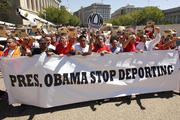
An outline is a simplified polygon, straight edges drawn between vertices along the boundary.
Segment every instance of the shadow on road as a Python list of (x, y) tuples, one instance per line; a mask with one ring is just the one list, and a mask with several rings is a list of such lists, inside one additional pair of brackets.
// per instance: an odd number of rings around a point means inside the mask
[(172, 91), (165, 91), (167, 92), (152, 93), (146, 94), (136, 95), (133, 99), (131, 96), (127, 97), (123, 97), (126, 99), (122, 100), (122, 102), (114, 105), (118, 106), (117, 107), (125, 103), (129, 104), (128, 105), (132, 102), (128, 102), (132, 100), (136, 100), (136, 101), (139, 106), (141, 110), (145, 110), (146, 108), (142, 105), (141, 100), (141, 99), (145, 99), (158, 98), (164, 98), (168, 99), (174, 96), (175, 95), (180, 95), (180, 93)]
[[(121, 102), (116, 104), (114, 104), (118, 107), (123, 104), (127, 104), (130, 105), (132, 100), (136, 100), (136, 101), (139, 106), (141, 110), (145, 110), (146, 108), (142, 105), (141, 100), (142, 99), (159, 98), (167, 98), (167, 99), (172, 97), (175, 95), (180, 95), (180, 94), (175, 92), (169, 91), (167, 92), (163, 92), (151, 94), (147, 94), (137, 95), (133, 98), (130, 96), (115, 98), (106, 99), (94, 101), (87, 102), (74, 104), (62, 106), (50, 108), (46, 109), (32, 106), (26, 105), (17, 106), (15, 107), (11, 105), (8, 105), (8, 103), (7, 99), (1, 99), (0, 102), (0, 119), (4, 119), (7, 117), (16, 117), (29, 115), (29, 119), (27, 120), (31, 120), (33, 119), (35, 115), (39, 114), (48, 113), (53, 113), (53, 112), (65, 110), (78, 108), (90, 106), (90, 107), (92, 111), (96, 111), (95, 105), (99, 105), (111, 102)], [(4, 95), (7, 96), (7, 95), (8, 94)]]

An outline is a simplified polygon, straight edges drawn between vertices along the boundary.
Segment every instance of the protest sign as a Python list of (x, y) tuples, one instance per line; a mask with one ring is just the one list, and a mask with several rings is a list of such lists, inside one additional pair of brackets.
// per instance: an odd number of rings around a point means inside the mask
[(88, 56), (58, 57), (60, 56), (47, 57), (45, 53), (44, 53), (39, 56), (28, 57), (12, 58), (5, 58), (1, 59), (0, 64), (9, 98), (9, 104), (17, 103), (33, 105), (46, 108), (63, 105), (94, 100), (108, 98), (130, 95), (135, 94), (140, 94), (164, 91), (175, 90), (179, 90), (180, 81), (179, 60), (179, 55), (177, 51), (153, 51), (155, 52), (133, 53), (122, 53), (118, 55), (113, 55), (97, 56), (99, 55)]
[(71, 27), (72, 28), (68, 28), (68, 36), (71, 38), (77, 38), (78, 34), (77, 32), (77, 28)]
[(96, 13), (92, 13), (88, 18), (88, 24), (91, 28), (98, 29), (102, 26), (104, 21), (103, 22), (103, 18), (100, 14)]
[(20, 30), (16, 30), (15, 33), (15, 37), (24, 37), (28, 36), (26, 30), (24, 29), (18, 29)]
[(6, 37), (6, 27), (4, 25), (0, 25), (0, 37)]
[(62, 28), (60, 28), (59, 31), (60, 35), (62, 33), (68, 33), (69, 32), (68, 28), (64, 27)]
[(33, 33), (37, 32), (37, 26), (32, 26), (32, 31)]

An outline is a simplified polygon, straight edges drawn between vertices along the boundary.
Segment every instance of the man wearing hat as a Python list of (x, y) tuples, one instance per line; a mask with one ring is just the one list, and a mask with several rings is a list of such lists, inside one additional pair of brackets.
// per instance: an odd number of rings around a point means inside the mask
[(180, 40), (180, 37), (177, 37), (177, 31), (174, 29), (172, 29), (172, 32), (171, 32), (174, 40)]
[(159, 47), (159, 50), (170, 50), (175, 47), (176, 47), (176, 32), (170, 29), (169, 30), (165, 30), (163, 33), (163, 34), (165, 38), (163, 42)]

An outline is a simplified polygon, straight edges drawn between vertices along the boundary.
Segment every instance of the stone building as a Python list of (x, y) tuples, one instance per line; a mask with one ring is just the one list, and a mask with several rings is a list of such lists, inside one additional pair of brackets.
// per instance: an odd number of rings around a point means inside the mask
[(140, 7), (136, 7), (133, 5), (128, 5), (124, 7), (122, 7), (120, 8), (113, 13), (111, 15), (111, 19), (114, 19), (122, 15), (127, 14), (131, 12), (137, 11), (142, 9), (144, 9)]
[(59, 8), (60, 6), (61, 0), (12, 0), (12, 10), (11, 8), (9, 16), (9, 20), (8, 22), (16, 24), (21, 24), (26, 25), (30, 24), (29, 21), (26, 20), (19, 16), (17, 12), (17, 8), (21, 8), (23, 10), (27, 11), (29, 13), (36, 15), (41, 11), (43, 11), (43, 8), (46, 8), (51, 6)]
[(174, 23), (175, 24), (180, 24), (180, 7), (177, 7), (175, 8), (164, 10), (163, 11), (165, 15), (165, 21), (169, 21)]

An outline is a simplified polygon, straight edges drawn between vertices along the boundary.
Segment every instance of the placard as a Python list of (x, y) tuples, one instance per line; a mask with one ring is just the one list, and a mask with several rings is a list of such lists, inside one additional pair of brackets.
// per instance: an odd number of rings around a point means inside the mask
[(0, 25), (0, 37), (6, 37), (6, 27), (4, 25)]
[(92, 13), (88, 18), (88, 26), (92, 28), (99, 29), (103, 24), (104, 23), (103, 18), (100, 14), (96, 13)]

